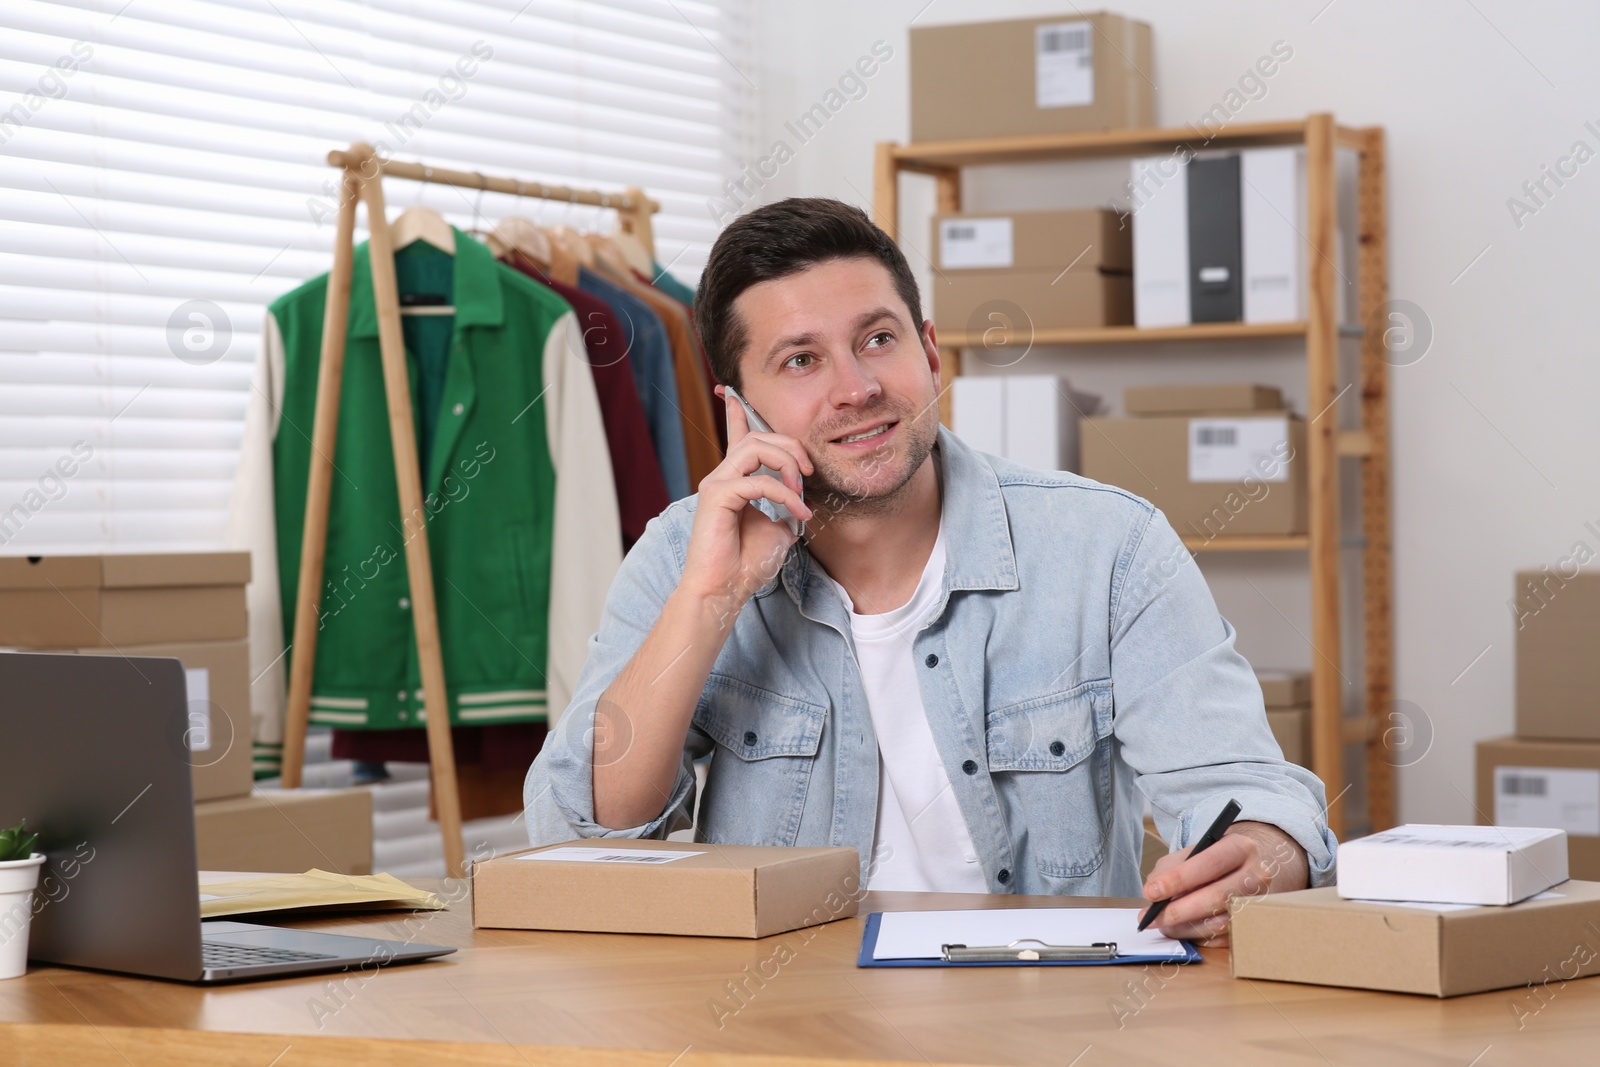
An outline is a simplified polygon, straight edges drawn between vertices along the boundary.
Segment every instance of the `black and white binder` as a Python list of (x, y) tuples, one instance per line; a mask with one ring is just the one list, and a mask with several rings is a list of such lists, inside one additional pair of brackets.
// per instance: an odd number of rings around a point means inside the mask
[(1189, 162), (1187, 169), (1190, 304), (1192, 323), (1241, 321), (1243, 315), (1241, 233), (1240, 157), (1236, 155), (1197, 158)]

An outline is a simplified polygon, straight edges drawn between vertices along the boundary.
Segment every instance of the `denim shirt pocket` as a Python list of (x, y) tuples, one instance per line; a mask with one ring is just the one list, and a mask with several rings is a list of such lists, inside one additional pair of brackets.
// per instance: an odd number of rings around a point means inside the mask
[(1052, 878), (1079, 878), (1095, 873), (1104, 861), (1110, 833), (1112, 809), (1111, 681), (1101, 679), (1084, 682), (1070, 689), (1017, 702), (989, 711), (986, 723), (988, 766), (995, 786), (1007, 808), (1010, 824), (1024, 828), (1039, 873)]
[(731, 677), (714, 673), (710, 676), (695, 713), (694, 726), (716, 743), (698, 822), (696, 839), (717, 843), (792, 845), (797, 837), (813, 765), (818, 752), (827, 712), (824, 706), (784, 696)]

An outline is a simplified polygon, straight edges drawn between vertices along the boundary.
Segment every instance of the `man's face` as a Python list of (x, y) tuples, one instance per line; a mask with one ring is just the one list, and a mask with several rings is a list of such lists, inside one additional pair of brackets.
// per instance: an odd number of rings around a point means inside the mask
[(797, 438), (807, 450), (816, 469), (804, 486), (808, 504), (831, 511), (839, 510), (830, 493), (860, 511), (891, 502), (928, 456), (937, 437), (939, 362), (936, 346), (925, 341), (885, 267), (869, 257), (826, 261), (789, 276), (751, 286), (736, 299), (733, 309), (746, 326), (748, 342), (740, 357), (743, 395), (776, 432)]

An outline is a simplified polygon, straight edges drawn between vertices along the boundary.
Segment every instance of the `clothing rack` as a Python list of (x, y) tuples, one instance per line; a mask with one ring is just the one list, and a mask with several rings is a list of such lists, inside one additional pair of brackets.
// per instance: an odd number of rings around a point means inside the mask
[[(301, 787), (317, 644), (331, 488), (353, 269), (355, 220), (358, 200), (367, 203), (370, 234), (369, 247), (382, 364), (401, 515), (425, 514), (392, 243), (381, 182), (382, 176), (614, 209), (621, 229), (639, 241), (647, 253), (655, 254), (651, 216), (660, 206), (636, 187), (616, 194), (381, 159), (370, 145), (359, 142), (328, 154), (327, 164), (343, 170), (332, 270), (329, 277), (312, 434), (312, 445), (293, 635), (281, 780), (285, 788)], [(432, 784), (448, 877), (465, 877), (460, 807), (427, 530), (424, 524), (404, 545), (425, 706)]]

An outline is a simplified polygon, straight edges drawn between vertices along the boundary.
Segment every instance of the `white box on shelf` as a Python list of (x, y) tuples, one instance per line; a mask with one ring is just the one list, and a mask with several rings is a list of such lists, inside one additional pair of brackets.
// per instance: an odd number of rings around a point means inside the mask
[(1135, 324), (1145, 328), (1190, 324), (1187, 168), (1182, 158), (1175, 154), (1133, 158), (1129, 201), (1132, 218)]
[(1554, 829), (1457, 825), (1407, 824), (1340, 845), (1338, 860), (1338, 895), (1347, 899), (1417, 902), (1469, 905), (1503, 905), (1517, 903), (1551, 888), (1569, 878), (1566, 832)]
[(1241, 151), (1241, 197), (1242, 259), (1245, 281), (1242, 298), (1245, 323), (1296, 322), (1306, 319), (1305, 162), (1304, 148), (1284, 147)]
[(1052, 375), (1007, 375), (959, 376), (952, 381), (952, 429), (973, 448), (1040, 470), (1076, 471), (1079, 465), (1078, 443), (1080, 414), (1092, 414), (1099, 397), (1074, 391), (1063, 377)]

